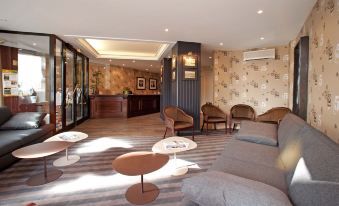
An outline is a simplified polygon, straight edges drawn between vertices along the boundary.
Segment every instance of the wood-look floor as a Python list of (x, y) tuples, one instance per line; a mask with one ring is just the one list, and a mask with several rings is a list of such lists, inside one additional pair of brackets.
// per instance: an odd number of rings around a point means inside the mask
[(116, 118), (94, 119), (90, 119), (79, 125), (72, 130), (86, 132), (90, 137), (101, 137), (107, 135), (114, 136), (129, 137), (133, 136), (134, 137), (144, 137), (149, 136), (160, 137), (164, 134), (165, 128), (163, 120), (160, 117), (160, 113), (153, 114), (136, 117), (130, 118)]

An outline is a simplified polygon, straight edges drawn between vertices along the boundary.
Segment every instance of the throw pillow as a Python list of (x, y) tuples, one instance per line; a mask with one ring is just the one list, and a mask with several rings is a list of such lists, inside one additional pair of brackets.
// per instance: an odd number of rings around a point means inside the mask
[(18, 113), (13, 116), (0, 127), (1, 130), (17, 130), (32, 129), (39, 128), (43, 120), (46, 115), (46, 113), (36, 112), (21, 112), (23, 113)]

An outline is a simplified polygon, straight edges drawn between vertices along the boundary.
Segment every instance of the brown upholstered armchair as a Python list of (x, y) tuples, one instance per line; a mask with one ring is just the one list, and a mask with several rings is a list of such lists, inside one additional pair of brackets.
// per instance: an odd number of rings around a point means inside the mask
[(203, 131), (204, 125), (206, 122), (207, 131), (206, 129), (206, 134), (208, 134), (208, 125), (209, 123), (213, 123), (214, 125), (214, 129), (216, 129), (216, 124), (219, 123), (225, 123), (225, 133), (227, 133), (227, 114), (218, 107), (214, 105), (211, 103), (205, 103), (201, 108), (201, 109), (203, 113), (203, 126), (202, 124), (201, 132)]
[(166, 128), (165, 133), (163, 138), (167, 137), (166, 136), (167, 130), (170, 129), (172, 133), (172, 135), (174, 135), (176, 130), (177, 131), (184, 130), (192, 128), (192, 140), (194, 140), (194, 122), (193, 117), (190, 116), (184, 112), (184, 111), (177, 107), (173, 106), (167, 106), (164, 110), (165, 124)]
[(233, 123), (232, 131), (234, 131), (235, 128), (238, 123), (239, 125), (242, 120), (255, 120), (255, 111), (251, 106), (243, 104), (237, 104), (232, 107), (230, 113), (230, 117), (231, 127)]
[(284, 107), (275, 107), (258, 116), (257, 117), (256, 121), (264, 122), (268, 123), (279, 124), (279, 123), (287, 113), (289, 113), (292, 111), (288, 108)]

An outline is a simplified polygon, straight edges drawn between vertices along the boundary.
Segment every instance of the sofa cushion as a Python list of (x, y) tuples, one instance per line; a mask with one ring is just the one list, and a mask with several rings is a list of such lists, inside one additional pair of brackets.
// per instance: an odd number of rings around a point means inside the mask
[(290, 206), (291, 204), (287, 196), (279, 190), (266, 184), (226, 173), (213, 171), (211, 172), (206, 172), (201, 174), (184, 180), (182, 190), (186, 197), (201, 205), (228, 206), (244, 206), (253, 205), (268, 206), (272, 205), (279, 206)]
[(273, 167), (264, 166), (263, 164), (257, 164), (249, 161), (245, 161), (234, 158), (222, 156), (221, 154), (213, 164), (209, 170), (210, 171), (219, 171), (224, 172), (235, 175), (245, 178), (262, 182), (269, 185), (273, 186), (279, 189), (285, 193), (287, 193), (287, 187), (285, 179), (285, 174), (284, 170)]
[(259, 122), (247, 121), (242, 121), (240, 125), (240, 128), (238, 132), (235, 136), (235, 138), (240, 140), (252, 142), (259, 144), (263, 144), (273, 146), (277, 146), (277, 125), (273, 124)]
[(21, 112), (23, 113), (18, 113), (13, 116), (0, 127), (1, 130), (22, 130), (38, 128), (46, 115), (46, 113), (36, 112)]
[(20, 130), (1, 130), (0, 133), (0, 156), (1, 156), (8, 153), (13, 151), (25, 145), (38, 140), (43, 136), (46, 135), (53, 130), (53, 126), (52, 124), (48, 124), (36, 129)]
[(294, 203), (298, 205), (337, 205), (339, 201), (339, 146), (324, 134), (312, 127), (308, 125), (299, 134), (300, 137), (294, 146), (297, 153), (294, 167), (289, 170), (287, 176), (287, 182), (289, 186), (289, 193)]
[(9, 107), (0, 107), (0, 125), (2, 125), (4, 123), (8, 120), (9, 120), (12, 115), (9, 109), (7, 108)]
[(250, 142), (243, 141), (234, 139), (231, 139), (225, 146), (225, 148), (222, 153), (222, 156), (237, 159), (244, 161), (248, 161), (252, 163), (258, 164), (269, 167), (279, 168), (283, 169), (283, 165), (279, 157), (279, 149), (276, 147), (258, 144), (254, 144)]
[(291, 143), (292, 145), (299, 137), (299, 133), (307, 124), (306, 122), (297, 116), (292, 113), (287, 113), (284, 117), (280, 123), (278, 129), (278, 143), (280, 150), (284, 150), (286, 146), (287, 146)]

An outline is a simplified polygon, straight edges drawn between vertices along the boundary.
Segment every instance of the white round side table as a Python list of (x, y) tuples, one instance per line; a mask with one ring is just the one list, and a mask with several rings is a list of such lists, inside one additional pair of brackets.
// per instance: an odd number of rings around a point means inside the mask
[[(88, 135), (81, 132), (71, 131), (69, 132), (64, 132), (53, 136), (44, 141), (46, 142), (59, 141), (71, 142), (74, 143), (82, 140), (88, 137)], [(53, 162), (53, 165), (57, 167), (62, 167), (74, 164), (80, 160), (80, 156), (76, 155), (68, 155), (68, 148), (66, 148), (66, 154), (65, 156), (58, 159)]]
[[(172, 136), (174, 137), (169, 137), (158, 142), (154, 144), (153, 148), (152, 146), (152, 151), (156, 153), (165, 154), (173, 154), (174, 166), (172, 174), (172, 176), (178, 176), (186, 174), (188, 171), (188, 167), (186, 166), (181, 167), (177, 167), (177, 162), (176, 153), (186, 151), (197, 148), (197, 144), (193, 141), (189, 139), (182, 137), (176, 136)], [(180, 144), (184, 144), (187, 146), (183, 147), (174, 148), (170, 146), (174, 144), (173, 143)]]

